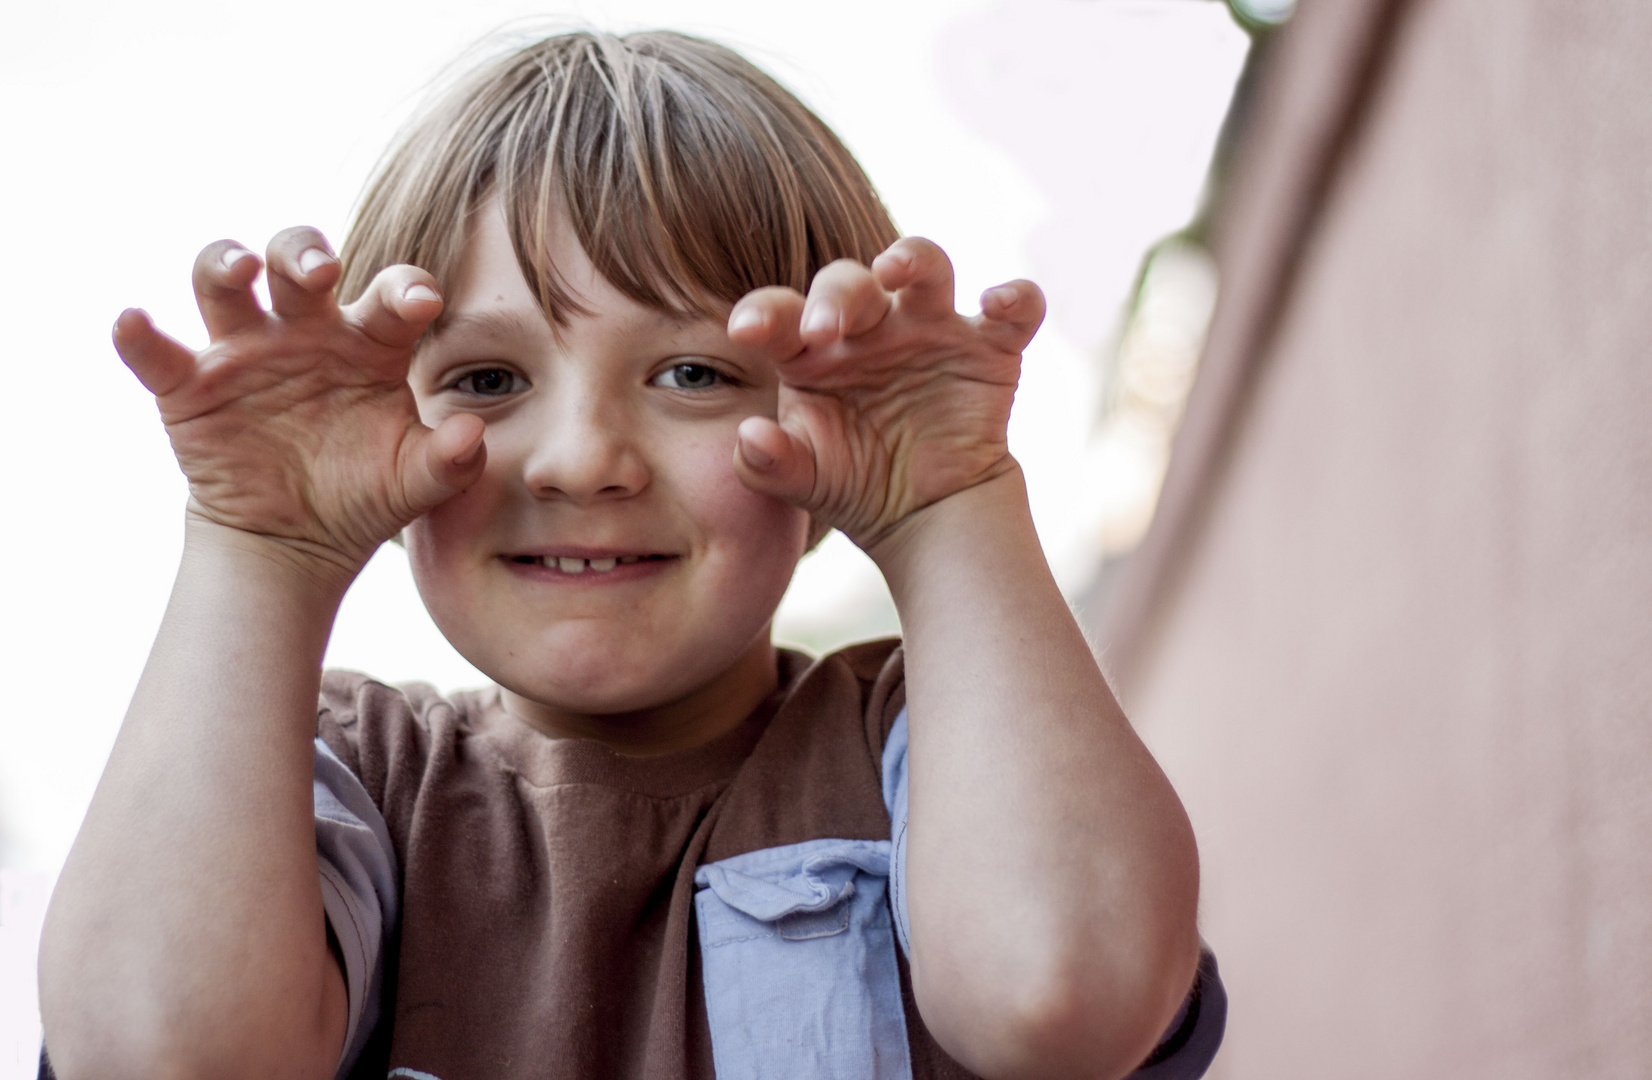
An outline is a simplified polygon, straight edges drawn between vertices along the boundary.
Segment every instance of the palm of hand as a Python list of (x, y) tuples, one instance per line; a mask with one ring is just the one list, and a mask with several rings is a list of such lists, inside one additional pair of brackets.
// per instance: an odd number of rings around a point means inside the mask
[(180, 466), (190, 483), (191, 512), (218, 524), (291, 544), (354, 571), (380, 543), (456, 488), (455, 457), (474, 456), (456, 471), (479, 467), (480, 423), (459, 421), (438, 440), (420, 423), (406, 377), (414, 343), (441, 305), (425, 274), (407, 266), (387, 269), (358, 304), (340, 310), (330, 293), (339, 269), (311, 230), (290, 230), (273, 240), (269, 255), (273, 312), (264, 312), (250, 292), (258, 260), (235, 245), (220, 243), (203, 250), (195, 269), (196, 293), (213, 343), (198, 355), (157, 331), (141, 313), (127, 312), (116, 325), (116, 345), (128, 364), (155, 396)]
[(1015, 467), (1006, 445), (1007, 423), (1019, 373), (1020, 354), (1043, 317), (1043, 297), (1030, 282), (1015, 282), (987, 291), (981, 316), (966, 319), (953, 309), (951, 264), (935, 245), (911, 238), (899, 241), (868, 268), (843, 260), (819, 272), (806, 299), (790, 289), (763, 289), (742, 300), (730, 317), (731, 336), (766, 348), (779, 364), (782, 381), (777, 421), (755, 418), (743, 422), (737, 466), (749, 486), (786, 499), (843, 532), (865, 549), (873, 547), (917, 510)]

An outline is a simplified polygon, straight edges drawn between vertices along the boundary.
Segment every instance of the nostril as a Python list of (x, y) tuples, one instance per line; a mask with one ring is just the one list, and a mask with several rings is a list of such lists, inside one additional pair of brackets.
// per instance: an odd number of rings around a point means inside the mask
[(573, 438), (573, 433), (563, 429), (560, 438), (547, 438), (528, 455), (522, 466), (522, 478), (528, 490), (539, 499), (566, 499), (578, 504), (590, 499), (619, 500), (638, 493), (649, 485), (648, 466), (633, 449), (621, 443), (613, 431), (601, 438)]

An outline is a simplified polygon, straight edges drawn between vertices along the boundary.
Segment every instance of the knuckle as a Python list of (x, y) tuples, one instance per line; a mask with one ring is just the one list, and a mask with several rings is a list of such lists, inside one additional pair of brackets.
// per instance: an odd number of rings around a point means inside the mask
[(363, 294), (357, 303), (364, 306), (361, 310), (387, 310), (396, 315), (396, 307), (405, 297), (409, 289), (421, 285), (440, 296), (440, 291), (433, 276), (419, 268), (404, 264), (385, 267), (376, 274), (371, 285)]
[(193, 267), (193, 276), (199, 282), (214, 282), (224, 277), (227, 271), (224, 259), (229, 252), (240, 249), (241, 245), (232, 240), (222, 239), (211, 243), (202, 248), (196, 257)]
[(235, 241), (226, 238), (213, 241), (204, 246), (199, 252), (196, 258), (196, 264), (199, 266), (220, 258), (225, 251), (239, 246)]
[(408, 277), (400, 271), (401, 267), (391, 266), (380, 270), (373, 278), (366, 290), (362, 293), (355, 306), (366, 304), (386, 304), (403, 288), (408, 284)]
[(736, 306), (748, 304), (776, 305), (780, 304), (801, 303), (804, 298), (802, 294), (788, 286), (778, 285), (762, 286), (752, 291), (742, 298)]
[(312, 243), (318, 240), (324, 240), (320, 231), (312, 226), (291, 226), (277, 232), (272, 240), (272, 245), (285, 246)]
[(298, 265), (299, 255), (309, 248), (319, 248), (332, 256), (332, 249), (325, 237), (318, 229), (308, 226), (293, 226), (278, 232), (270, 241), (267, 251), (268, 262), (278, 264), (285, 270), (303, 272)]
[(897, 241), (897, 245), (902, 246), (912, 257), (926, 260), (949, 261), (943, 249), (935, 242), (920, 236), (909, 236)]
[(838, 288), (857, 283), (864, 276), (870, 276), (867, 268), (853, 259), (843, 258), (829, 263), (817, 273), (815, 280), (817, 286), (829, 288)]

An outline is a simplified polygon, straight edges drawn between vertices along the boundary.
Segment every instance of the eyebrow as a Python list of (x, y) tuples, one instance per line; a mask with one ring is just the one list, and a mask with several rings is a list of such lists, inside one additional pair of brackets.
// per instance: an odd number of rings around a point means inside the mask
[[(486, 309), (450, 316), (445, 310), (430, 327), (431, 336), (441, 336), (453, 331), (472, 331), (487, 339), (493, 340), (514, 338), (524, 334), (536, 334), (547, 328), (555, 338), (562, 330), (548, 319), (534, 319), (519, 311), (503, 311)], [(648, 309), (652, 328), (674, 333), (679, 332), (702, 320), (721, 323), (719, 317), (688, 312), (676, 312), (658, 309)]]
[(523, 316), (520, 312), (486, 310), (450, 316), (445, 310), (431, 326), (431, 334), (441, 335), (454, 330), (473, 330), (492, 338), (514, 337), (525, 332), (537, 332), (544, 327), (541, 322)]

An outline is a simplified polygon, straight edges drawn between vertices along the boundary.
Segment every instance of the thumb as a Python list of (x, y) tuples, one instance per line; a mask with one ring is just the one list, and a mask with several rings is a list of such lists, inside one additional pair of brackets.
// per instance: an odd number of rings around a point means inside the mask
[(757, 492), (773, 496), (805, 509), (813, 509), (809, 504), (813, 496), (817, 473), (814, 449), (806, 439), (787, 430), (772, 419), (754, 416), (742, 421), (738, 429), (738, 439), (734, 454), (735, 471), (745, 485)]
[(419, 426), (411, 433), (404, 459), (402, 484), (409, 511), (414, 516), (420, 515), (462, 491), (480, 476), (486, 464), (486, 449), (483, 439), (485, 424), (480, 418), (468, 412), (447, 417), (434, 430)]

